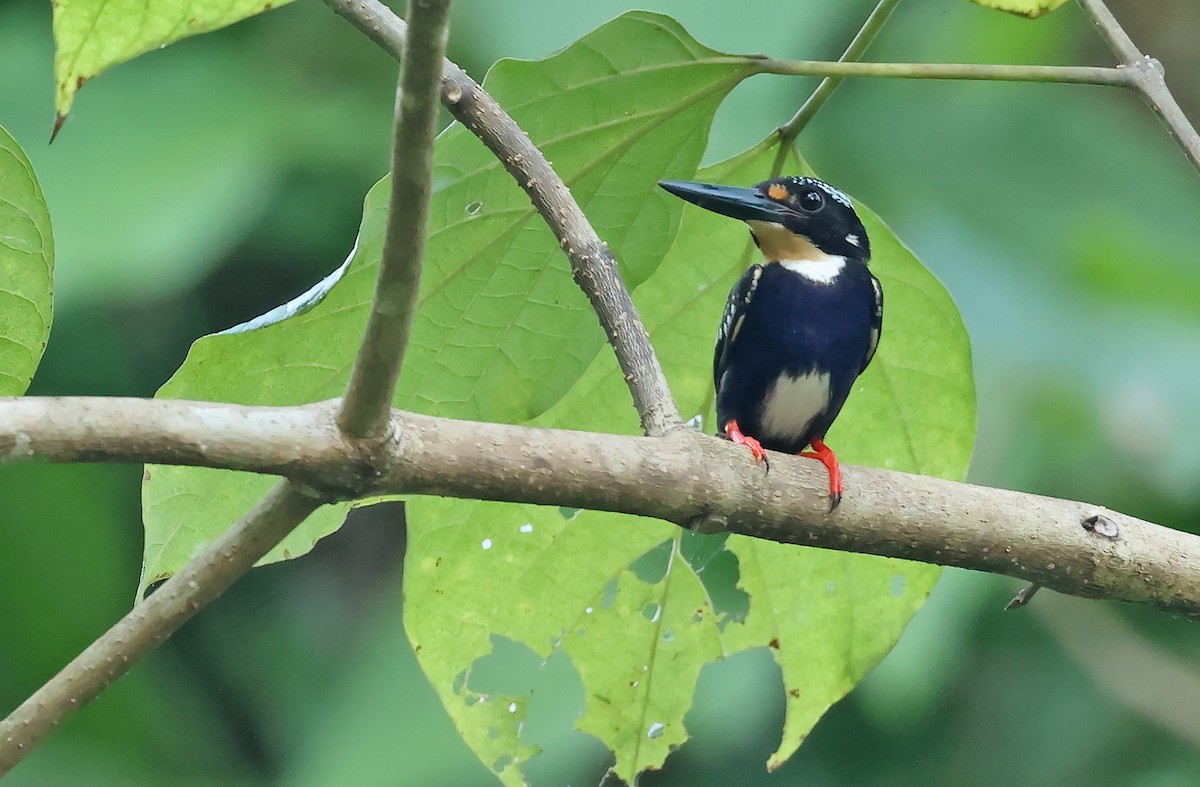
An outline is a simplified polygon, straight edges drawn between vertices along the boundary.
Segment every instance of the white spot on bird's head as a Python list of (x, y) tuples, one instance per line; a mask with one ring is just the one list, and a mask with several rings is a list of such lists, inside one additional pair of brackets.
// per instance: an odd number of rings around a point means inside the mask
[(789, 179), (798, 186), (812, 186), (818, 188), (832, 199), (847, 207), (852, 207), (852, 203), (846, 194), (825, 182), (816, 178), (800, 176), (794, 176)]

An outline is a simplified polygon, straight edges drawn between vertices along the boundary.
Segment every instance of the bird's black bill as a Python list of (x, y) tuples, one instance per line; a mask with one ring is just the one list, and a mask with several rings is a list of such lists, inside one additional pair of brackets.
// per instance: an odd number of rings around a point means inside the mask
[(762, 221), (779, 223), (786, 209), (781, 205), (753, 189), (682, 181), (660, 181), (659, 185), (672, 194), (700, 207), (729, 217), (746, 221)]

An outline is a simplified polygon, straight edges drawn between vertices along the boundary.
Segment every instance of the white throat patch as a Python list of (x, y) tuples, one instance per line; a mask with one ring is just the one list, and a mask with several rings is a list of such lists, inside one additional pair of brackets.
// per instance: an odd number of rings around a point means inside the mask
[(781, 438), (794, 438), (804, 433), (814, 418), (829, 405), (829, 374), (814, 372), (794, 378), (786, 373), (780, 375), (768, 393), (763, 408), (761, 423), (765, 435)]
[(817, 283), (826, 284), (832, 283), (842, 271), (846, 263), (846, 259), (841, 256), (831, 255), (821, 260), (778, 260), (779, 264), (790, 271), (797, 273)]

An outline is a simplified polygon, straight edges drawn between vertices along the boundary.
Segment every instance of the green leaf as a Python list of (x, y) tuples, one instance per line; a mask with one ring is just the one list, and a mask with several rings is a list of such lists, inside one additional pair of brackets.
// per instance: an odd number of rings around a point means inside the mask
[[(936, 566), (778, 544), (736, 536), (692, 536), (664, 523), (583, 511), (567, 520), (559, 509), (419, 498), (410, 504), (405, 620), (419, 659), (465, 739), (487, 764), (497, 751), (520, 752), (499, 773), (506, 783), (516, 784), (531, 742), (497, 733), (491, 714), (472, 703), (471, 667), (490, 652), (493, 635), (523, 643), (545, 658), (559, 647), (570, 657), (585, 687), (586, 706), (576, 726), (597, 736), (616, 753), (616, 774), (629, 782), (643, 769), (659, 767), (671, 749), (687, 739), (684, 722), (701, 666), (715, 658), (753, 647), (768, 647), (783, 672), (787, 714), (783, 739), (769, 766), (775, 767), (791, 755), (818, 718), (888, 652), (940, 573)], [(873, 266), (887, 293), (887, 316), (879, 353), (828, 438), (845, 460), (957, 478), (964, 476), (974, 437), (974, 396), (967, 336), (948, 294), (876, 216), (859, 206), (875, 251)], [(653, 276), (633, 293), (685, 415), (711, 412), (711, 347), (727, 291), (757, 254), (743, 225), (700, 210), (687, 210), (676, 243)], [(561, 402), (536, 421), (540, 425), (635, 433), (638, 426), (614, 357), (602, 352)], [(698, 173), (700, 180), (746, 185), (768, 177), (777, 151), (768, 143)], [(646, 577), (644, 567), (664, 541), (671, 543), (666, 569)], [(513, 693), (487, 699), (521, 714), (527, 694)], [(792, 157), (788, 170), (808, 172), (804, 163)]]
[(14, 396), (25, 393), (46, 346), (52, 318), (52, 283), (54, 246), (49, 213), (40, 187), (30, 162), (16, 141), (0, 126), (0, 396)]
[(972, 0), (975, 2), (986, 7), (1004, 11), (1032, 19), (1054, 10), (1064, 4), (1067, 0)]
[[(501, 164), (466, 130), (455, 124), (439, 137), (435, 160), (435, 189), (420, 306), (395, 402), (398, 407), (457, 417), (496, 421), (525, 421), (545, 411), (567, 391), (603, 346), (603, 334), (553, 237)], [(484, 82), (548, 157), (620, 261), (626, 281), (637, 284), (650, 275), (667, 252), (683, 207), (656, 187), (657, 179), (691, 175), (703, 152), (711, 119), (726, 91), (756, 67), (753, 60), (729, 57), (698, 45), (673, 19), (636, 11), (608, 23), (553, 57), (538, 62), (500, 61)], [(369, 306), (382, 243), (388, 186), (384, 180), (368, 193), (359, 238), (345, 274), (317, 304), (306, 300), (302, 313), (255, 330), (204, 337), (195, 343), (180, 371), (159, 391), (159, 396), (276, 405), (316, 401), (342, 394)], [(269, 488), (270, 480), (188, 468), (152, 468), (143, 492), (147, 545), (142, 584), (173, 573), (203, 544), (212, 539)], [(328, 509), (313, 518), (268, 556), (268, 561), (305, 553), (316, 539), (338, 527), (343, 509)]]
[(86, 81), (110, 67), (184, 38), (224, 27), (251, 16), (285, 4), (291, 0), (157, 0), (52, 0), (55, 45), (56, 108), (60, 118), (67, 116), (76, 93)]
[[(640, 615), (630, 616), (627, 600), (617, 609), (606, 586), (625, 571), (634, 559), (672, 535), (674, 526), (617, 515), (588, 512), (568, 521), (561, 509), (421, 497), (408, 504), (409, 537), (405, 570), (405, 624), (419, 661), (468, 744), (489, 768), (504, 755), (509, 756), (497, 773), (506, 784), (521, 784), (520, 767), (535, 751), (518, 739), (528, 694), (492, 694), (480, 704), (481, 688), (472, 681), (472, 665), (492, 651), (492, 638), (499, 635), (525, 644), (545, 659), (558, 648), (602, 647), (616, 643), (625, 657), (632, 655), (637, 672), (652, 654), (645, 641), (636, 642), (614, 617), (638, 625), (646, 635), (653, 627)], [(517, 704), (511, 716), (517, 724), (497, 730), (495, 709)], [(604, 698), (590, 702), (610, 702), (616, 687), (601, 681)], [(611, 670), (628, 665), (624, 659), (610, 662)], [(597, 688), (597, 682), (583, 678), (589, 693)], [(598, 637), (597, 625), (603, 625), (610, 634)], [(626, 576), (624, 583), (641, 582)]]

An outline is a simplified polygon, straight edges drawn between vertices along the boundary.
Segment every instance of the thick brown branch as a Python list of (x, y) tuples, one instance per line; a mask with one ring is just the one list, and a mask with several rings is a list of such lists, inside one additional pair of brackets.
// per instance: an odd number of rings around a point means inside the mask
[(79, 707), (87, 703), (128, 670), (140, 658), (158, 646), (200, 609), (221, 594), (322, 503), (290, 482), (281, 480), (253, 510), (216, 540), (204, 552), (131, 611), (0, 723), (0, 777), (18, 763), (53, 727)]
[(639, 438), (461, 422), (397, 412), (396, 432), (403, 435), (402, 457), (380, 485), (388, 490), (558, 505), (630, 513), (781, 542), (888, 556), (1009, 575), (1069, 594), (1144, 603), (1169, 612), (1200, 619), (1200, 537), (1162, 527), (1092, 505), (865, 467), (843, 467), (847, 493), (834, 515), (827, 515), (826, 476), (818, 462), (773, 455), (769, 475), (730, 443), (688, 431), (659, 438)]
[(437, 116), (441, 73), (449, 22), (449, 0), (411, 0), (409, 5), (411, 22), (410, 43), (404, 54), (401, 80), (396, 97), (390, 192), (385, 236), (372, 307), (338, 422), (343, 431), (353, 437), (379, 437), (388, 423), (388, 415), (417, 306), (427, 229), (432, 176), (433, 145)]
[[(220, 466), (271, 473), (285, 471), (330, 496), (413, 493), (555, 505), (632, 513), (705, 528), (724, 527), (733, 532), (771, 540), (896, 557), (1010, 575), (1065, 593), (1141, 603), (1200, 619), (1200, 538), (1086, 504), (863, 467), (844, 467), (847, 495), (833, 516), (826, 515), (824, 470), (815, 462), (782, 456), (773, 458), (767, 475), (731, 444), (684, 429), (663, 437), (645, 438), (467, 422), (396, 412), (383, 475), (371, 477), (356, 443), (340, 439), (333, 423), (336, 401), (296, 408), (255, 408), (160, 400), (0, 398), (0, 461), (37, 456), (54, 461), (133, 461)], [(250, 436), (231, 439), (231, 430)]]
[[(570, 261), (574, 277), (595, 310), (613, 348), (647, 434), (662, 434), (682, 426), (682, 421), (646, 331), (619, 272), (614, 256), (592, 227), (564, 183), (518, 125), (488, 93), (455, 64), (448, 60), (443, 63), (441, 96), (444, 105), (456, 119), (475, 134), (493, 152), (527, 194), (560, 243)], [(402, 57), (408, 26), (378, 0), (326, 0), (326, 4), (395, 57)]]
[(31, 397), (23, 398), (0, 398), (0, 463), (37, 459), (63, 463), (95, 462), (182, 465), (221, 468), (285, 476), (312, 484), (340, 498), (365, 487), (365, 478), (374, 477), (366, 447), (344, 437), (335, 424), (330, 403), (288, 408), (252, 407), (217, 403), (107, 397), (54, 398)]

